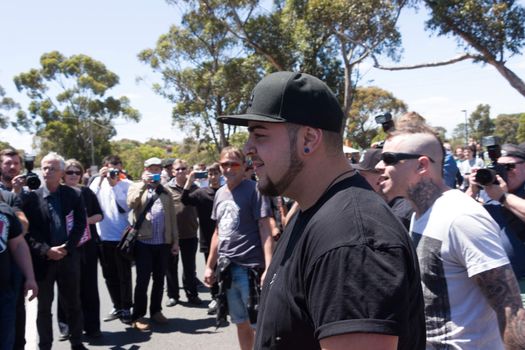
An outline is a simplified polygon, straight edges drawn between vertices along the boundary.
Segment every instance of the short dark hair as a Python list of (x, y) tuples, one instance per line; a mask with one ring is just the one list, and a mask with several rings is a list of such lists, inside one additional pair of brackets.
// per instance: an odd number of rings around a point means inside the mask
[(122, 162), (119, 156), (117, 155), (110, 155), (103, 158), (103, 165), (112, 164), (122, 164)]
[(209, 172), (210, 171), (215, 171), (220, 173), (220, 164), (218, 162), (214, 162), (214, 163), (208, 166), (207, 166), (206, 170)]
[(22, 158), (18, 152), (18, 151), (8, 148), (0, 151), (0, 163), (4, 161), (3, 160), (4, 156), (10, 156), (8, 157), (18, 156), (21, 162), (22, 162)]

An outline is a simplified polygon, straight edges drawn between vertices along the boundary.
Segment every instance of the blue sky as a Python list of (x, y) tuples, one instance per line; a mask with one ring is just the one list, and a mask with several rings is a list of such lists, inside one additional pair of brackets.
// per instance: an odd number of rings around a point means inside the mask
[[(153, 137), (180, 140), (183, 136), (179, 130), (171, 125), (171, 104), (151, 91), (151, 83), (159, 78), (148, 67), (137, 60), (137, 53), (143, 49), (153, 47), (158, 37), (167, 31), (172, 23), (177, 23), (180, 17), (176, 7), (168, 5), (164, 0), (112, 0), (108, 1), (94, 0), (85, 2), (60, 0), (39, 1), (35, 0), (2, 0), (0, 4), (0, 83), (6, 90), (8, 95), (24, 105), (26, 101), (25, 97), (17, 92), (12, 80), (15, 75), (39, 67), (39, 58), (45, 52), (57, 50), (67, 56), (82, 53), (101, 61), (120, 77), (120, 85), (110, 91), (113, 96), (125, 95), (131, 99), (131, 104), (141, 112), (142, 120), (139, 124), (117, 121), (117, 139), (128, 138), (144, 141)], [(525, 98), (513, 89), (492, 67), (463, 63), (437, 68), (395, 72), (381, 71), (371, 68), (369, 63), (362, 64), (361, 69), (365, 74), (361, 83), (365, 85), (375, 85), (390, 91), (408, 104), (410, 110), (415, 110), (427, 118), (432, 125), (446, 127), (450, 133), (456, 125), (464, 120), (463, 109), (472, 112), (479, 103), (490, 104), (492, 118), (501, 113), (512, 113), (525, 112)], [(403, 14), (400, 20), (404, 49), (402, 64), (410, 64), (447, 59), (462, 53), (456, 47), (454, 39), (431, 37), (423, 28), (426, 13), (409, 11)], [(31, 135), (9, 130), (0, 130), (0, 139), (9, 142), (17, 148), (30, 149)], [(525, 56), (518, 56), (509, 60), (509, 65), (521, 78), (525, 80)], [(137, 83), (137, 77), (144, 78)]]

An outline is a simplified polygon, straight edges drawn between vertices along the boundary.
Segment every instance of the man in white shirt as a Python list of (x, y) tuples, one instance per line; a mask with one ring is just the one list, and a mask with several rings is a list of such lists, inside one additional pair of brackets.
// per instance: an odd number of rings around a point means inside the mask
[(113, 305), (112, 309), (103, 321), (109, 321), (119, 318), (124, 323), (131, 323), (131, 316), (130, 309), (132, 305), (131, 268), (131, 263), (120, 255), (117, 251), (117, 245), (120, 240), (123, 231), (128, 225), (127, 215), (130, 210), (126, 202), (128, 190), (131, 183), (122, 171), (122, 162), (118, 156), (108, 156), (104, 160), (98, 176), (92, 181), (90, 188), (97, 196), (104, 216), (103, 220), (97, 223), (97, 229), (100, 235), (102, 256), (101, 261), (102, 270)]
[[(375, 167), (383, 172), (380, 181), (381, 190), (386, 194), (403, 196), (410, 201), (415, 211), (411, 225), (410, 233), (417, 247), (425, 305), (427, 336), (427, 348), (490, 349), (523, 348), (523, 344), (516, 344), (525, 338), (516, 331), (523, 328), (524, 316), (517, 282), (500, 239), (498, 226), (488, 213), (472, 199), (458, 190), (452, 190), (444, 184), (442, 174), (444, 152), (440, 141), (431, 128), (421, 123), (407, 126), (390, 134), (384, 145), (381, 162)], [(515, 320), (515, 315), (520, 315), (519, 320)]]

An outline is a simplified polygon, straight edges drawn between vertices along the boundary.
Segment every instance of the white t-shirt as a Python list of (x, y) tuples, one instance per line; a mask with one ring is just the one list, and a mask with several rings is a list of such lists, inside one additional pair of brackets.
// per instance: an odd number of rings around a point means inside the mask
[[(101, 183), (99, 178), (97, 178), (90, 184), (90, 189), (96, 194), (103, 213), (103, 220), (96, 224), (101, 240), (106, 241), (119, 241), (122, 235), (123, 230), (128, 226), (128, 213), (130, 210), (127, 204), (127, 194), (129, 187), (132, 182), (126, 179), (119, 181), (115, 186), (111, 187), (106, 179), (103, 179)], [(124, 212), (123, 213), (119, 212), (117, 205), (117, 203)]]
[(482, 206), (459, 190), (448, 190), (418, 219), (412, 218), (410, 233), (416, 245), (420, 267), (425, 303), (425, 311), (427, 334), (427, 349), (434, 349), (433, 345), (448, 345), (450, 349), (489, 349), (493, 350), (504, 349), (498, 325), (496, 314), (472, 277), (479, 273), (509, 264), (507, 256), (503, 248), (499, 234), (499, 227)]

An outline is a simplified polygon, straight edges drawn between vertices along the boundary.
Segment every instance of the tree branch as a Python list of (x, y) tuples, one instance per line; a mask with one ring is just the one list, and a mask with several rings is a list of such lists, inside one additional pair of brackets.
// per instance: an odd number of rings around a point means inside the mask
[(423, 68), (436, 67), (448, 65), (456, 63), (461, 61), (470, 59), (475, 60), (480, 60), (485, 61), (483, 57), (478, 55), (474, 55), (467, 53), (461, 55), (451, 59), (443, 61), (437, 62), (431, 62), (412, 65), (402, 66), (384, 66), (379, 63), (375, 55), (372, 55), (372, 59), (374, 60), (374, 67), (378, 69), (392, 71), (407, 70)]

